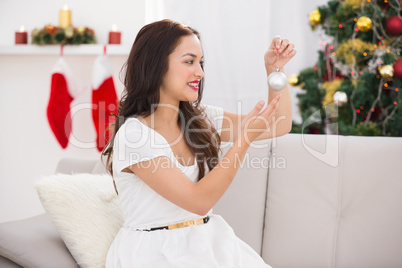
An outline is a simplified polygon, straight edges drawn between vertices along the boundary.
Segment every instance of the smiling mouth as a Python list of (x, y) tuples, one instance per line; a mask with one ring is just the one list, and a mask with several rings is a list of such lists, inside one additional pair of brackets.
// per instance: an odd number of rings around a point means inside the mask
[(199, 88), (198, 83), (188, 83), (187, 85), (194, 90), (198, 90)]

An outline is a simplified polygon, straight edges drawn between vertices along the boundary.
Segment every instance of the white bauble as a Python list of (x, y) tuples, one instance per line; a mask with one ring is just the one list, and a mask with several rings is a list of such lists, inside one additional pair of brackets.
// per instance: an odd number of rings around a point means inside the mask
[(267, 82), (268, 80), (268, 85), (270, 89), (278, 91), (283, 89), (286, 87), (287, 83), (287, 79), (286, 75), (278, 70), (276, 71), (271, 73), (268, 77)]
[(333, 96), (334, 101), (337, 106), (341, 106), (347, 102), (348, 100), (347, 94), (345, 92), (337, 91)]

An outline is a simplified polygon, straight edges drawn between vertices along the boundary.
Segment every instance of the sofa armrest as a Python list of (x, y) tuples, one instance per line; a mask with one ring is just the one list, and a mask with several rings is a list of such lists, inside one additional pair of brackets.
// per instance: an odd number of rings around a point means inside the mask
[(23, 267), (10, 260), (2, 256), (0, 256), (0, 267), (5, 268), (21, 268)]
[[(63, 242), (50, 220), (46, 214), (42, 214), (34, 217), (21, 220), (6, 222), (0, 224), (0, 256), (10, 260), (23, 267), (60, 268), (74, 268), (78, 266)], [(3, 267), (0, 261), (0, 266)]]

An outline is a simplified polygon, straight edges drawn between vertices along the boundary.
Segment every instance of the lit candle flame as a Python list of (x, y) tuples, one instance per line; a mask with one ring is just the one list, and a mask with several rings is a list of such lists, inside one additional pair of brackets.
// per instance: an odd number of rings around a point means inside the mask
[(63, 10), (68, 10), (68, 7), (66, 3), (63, 7)]
[(24, 32), (25, 29), (23, 25), (21, 25), (20, 28), (20, 32)]
[(112, 26), (112, 31), (115, 32), (117, 31), (117, 26), (118, 25), (114, 24)]

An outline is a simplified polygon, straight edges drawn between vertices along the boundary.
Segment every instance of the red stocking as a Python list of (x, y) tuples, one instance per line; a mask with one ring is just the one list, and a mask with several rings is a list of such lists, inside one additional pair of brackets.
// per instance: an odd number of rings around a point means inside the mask
[(117, 114), (117, 96), (113, 80), (111, 66), (107, 56), (99, 56), (95, 61), (93, 70), (92, 83), (92, 101), (93, 105), (92, 114), (97, 136), (97, 149), (101, 152), (110, 139), (114, 129), (108, 130), (109, 124), (114, 123), (116, 117), (112, 114)]
[(66, 63), (64, 58), (60, 58), (54, 67), (53, 66), (51, 81), (51, 89), (50, 96), (47, 108), (47, 116), (50, 127), (60, 145), (64, 149), (67, 147), (72, 128), (72, 123), (70, 111), (70, 105), (77, 93), (77, 87), (73, 79), (72, 72)]

